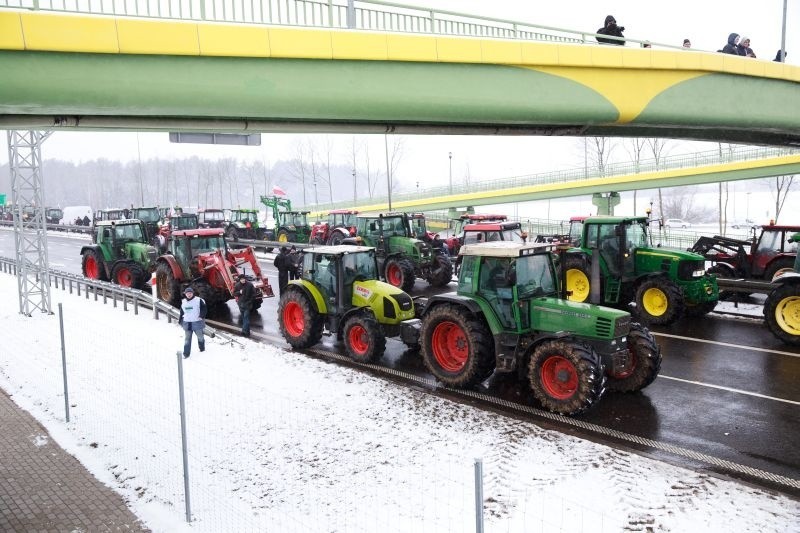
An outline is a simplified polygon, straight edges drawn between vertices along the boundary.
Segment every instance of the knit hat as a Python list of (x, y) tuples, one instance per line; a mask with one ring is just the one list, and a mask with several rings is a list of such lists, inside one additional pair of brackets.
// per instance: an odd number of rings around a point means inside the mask
[(740, 41), (740, 43), (744, 43), (746, 41), (750, 42), (750, 38), (745, 36), (741, 36)]
[(193, 294), (194, 292), (193, 288), (191, 286), (187, 286), (184, 291), (184, 293), (189, 293)]

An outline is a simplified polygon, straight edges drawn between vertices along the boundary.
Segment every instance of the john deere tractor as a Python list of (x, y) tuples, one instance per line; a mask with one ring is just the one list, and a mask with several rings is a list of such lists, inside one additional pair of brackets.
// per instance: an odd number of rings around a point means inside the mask
[(379, 272), (387, 282), (407, 292), (412, 291), (417, 277), (423, 278), (435, 287), (445, 286), (452, 280), (453, 268), (449, 257), (442, 248), (434, 248), (428, 243), (415, 237), (411, 232), (410, 217), (405, 213), (388, 213), (373, 217), (358, 217), (357, 226), (357, 237), (345, 239), (344, 243), (357, 243), (376, 248)]
[(282, 198), (275, 196), (261, 196), (261, 202), (266, 206), (272, 210), (272, 214), (275, 225), (274, 230), (267, 230), (264, 238), (267, 240), (283, 242), (306, 243), (310, 242), (311, 232), (311, 227), (308, 222), (307, 217), (308, 211), (293, 211), (291, 207), (291, 201), (287, 198)]
[(95, 222), (92, 245), (84, 245), (81, 250), (83, 275), (87, 278), (113, 282), (125, 287), (142, 288), (155, 267), (157, 252), (156, 248), (149, 244), (144, 224), (139, 220), (125, 219)]
[(227, 223), (225, 232), (228, 239), (235, 242), (241, 239), (260, 240), (264, 238), (265, 234), (265, 229), (261, 227), (258, 218), (259, 210), (251, 209), (232, 209), (230, 212), (230, 219)]
[(375, 250), (367, 247), (342, 245), (309, 247), (304, 252), (301, 279), (291, 281), (281, 295), (278, 310), (278, 321), (281, 333), (289, 344), (296, 349), (306, 349), (318, 343), (326, 330), (344, 342), (348, 355), (357, 362), (372, 362), (380, 358), (384, 352), (386, 337), (400, 336), (407, 344), (415, 344), (418, 336), (419, 322), (415, 315), (412, 299), (400, 289), (377, 280), (378, 273)]
[(581, 413), (596, 403), (607, 389), (623, 392), (638, 391), (652, 383), (659, 373), (662, 358), (659, 347), (647, 329), (631, 320), (631, 314), (619, 310), (565, 300), (560, 292), (550, 245), (502, 241), (464, 246), (461, 250), (463, 259), (456, 292), (432, 296), (424, 306), (420, 336), (420, 348), (425, 365), (438, 380), (451, 387), (470, 387), (482, 382), (494, 372), (516, 373), (519, 378), (526, 381), (537, 400), (549, 411), (569, 415)]
[(585, 218), (582, 225), (581, 248), (574, 248), (565, 255), (563, 266), (566, 271), (566, 284), (570, 300), (624, 307), (635, 300), (637, 314), (647, 323), (664, 325), (672, 323), (685, 315), (703, 315), (713, 310), (718, 300), (718, 288), (715, 276), (706, 273), (704, 257), (694, 253), (650, 246), (647, 234), (648, 219), (644, 217), (626, 217), (595, 216)]

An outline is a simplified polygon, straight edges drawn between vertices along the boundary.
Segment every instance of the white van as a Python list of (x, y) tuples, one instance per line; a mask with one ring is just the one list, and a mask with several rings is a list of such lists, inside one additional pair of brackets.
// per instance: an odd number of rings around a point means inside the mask
[(59, 223), (63, 225), (74, 225), (77, 219), (80, 218), (83, 222), (84, 217), (88, 217), (89, 221), (93, 220), (93, 212), (90, 206), (68, 206), (63, 208), (63, 217)]

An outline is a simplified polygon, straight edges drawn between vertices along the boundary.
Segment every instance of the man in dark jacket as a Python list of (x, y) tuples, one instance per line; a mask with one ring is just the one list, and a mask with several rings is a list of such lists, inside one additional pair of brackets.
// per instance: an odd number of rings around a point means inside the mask
[(300, 279), (300, 276), (302, 268), (303, 256), (302, 252), (299, 252), (294, 245), (292, 245), (289, 254), (289, 259), (291, 264), (291, 268), (289, 274), (289, 280), (293, 280)]
[(741, 54), (738, 46), (740, 37), (738, 33), (731, 33), (728, 38), (727, 44), (722, 48), (722, 53), (734, 55), (744, 55)]
[(234, 292), (240, 312), (240, 318), (242, 329), (242, 334), (245, 338), (250, 336), (250, 315), (255, 299), (256, 293), (254, 285), (247, 279), (245, 273), (239, 274), (238, 282), (234, 288)]
[(742, 36), (737, 47), (738, 54), (743, 56), (755, 58), (756, 56), (754, 52), (750, 46), (750, 41), (749, 37)]
[(278, 271), (279, 296), (280, 296), (288, 283), (289, 270), (292, 268), (291, 260), (288, 253), (288, 249), (286, 246), (282, 246), (274, 261), (274, 265)]
[[(625, 27), (618, 26), (614, 16), (609, 15), (605, 19), (604, 27), (597, 30), (597, 34), (605, 35), (623, 38), (623, 34)], [(596, 37), (597, 41), (601, 43), (624, 46), (625, 44), (625, 39), (612, 39), (600, 37)]]

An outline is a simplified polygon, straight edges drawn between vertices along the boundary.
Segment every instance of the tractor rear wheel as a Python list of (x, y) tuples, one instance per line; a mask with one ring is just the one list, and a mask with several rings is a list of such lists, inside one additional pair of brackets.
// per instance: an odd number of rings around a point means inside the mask
[(346, 349), (350, 358), (357, 362), (364, 363), (374, 363), (384, 354), (386, 342), (385, 334), (375, 318), (365, 313), (359, 313), (348, 318), (344, 325), (343, 336)]
[(531, 356), (528, 367), (528, 376), (529, 384), (534, 395), (544, 408), (552, 412), (567, 415), (575, 415), (587, 410), (603, 396), (605, 379), (603, 365), (599, 356), (590, 346), (572, 340), (551, 340), (542, 343), (535, 348)]
[(442, 287), (448, 284), (452, 281), (453, 273), (453, 266), (449, 257), (438, 253), (434, 258), (434, 264), (431, 270), (431, 274), (427, 280), (429, 284), (433, 285), (435, 287)]
[(103, 281), (108, 281), (101, 253), (96, 250), (89, 249), (84, 252), (82, 259), (82, 270), (83, 274), (86, 278)]
[(474, 318), (462, 307), (449, 304), (443, 304), (436, 307), (426, 314), (422, 320), (420, 336), (421, 342), (421, 352), (425, 365), (436, 378), (447, 386), (464, 388), (475, 386), (489, 377), (495, 369), (494, 347), (491, 333), (486, 325), (480, 319)]
[(589, 264), (584, 257), (574, 254), (567, 254), (562, 268), (565, 268), (566, 288), (568, 292), (568, 300), (579, 302), (585, 302), (589, 300), (591, 287), (591, 277)]
[(773, 290), (768, 296), (764, 304), (764, 310), (765, 320), (769, 330), (778, 338), (788, 344), (795, 345), (800, 345), (800, 284), (794, 283), (786, 283)]
[(144, 285), (145, 278), (145, 273), (140, 265), (132, 261), (124, 261), (122, 262), (118, 262), (114, 267), (112, 273), (112, 280), (119, 285), (123, 287), (138, 288)]
[(160, 299), (178, 308), (181, 303), (181, 291), (179, 281), (175, 277), (169, 264), (163, 262), (158, 264), (156, 271), (156, 276), (157, 292)]
[(415, 283), (415, 271), (413, 263), (407, 259), (393, 257), (386, 261), (384, 269), (384, 277), (388, 283), (401, 289), (406, 292), (410, 292), (413, 288)]
[(624, 392), (633, 392), (638, 391), (646, 387), (654, 381), (660, 370), (662, 359), (660, 349), (650, 331), (638, 323), (632, 323), (630, 331), (627, 337), (627, 345), (631, 360), (630, 364), (623, 370), (614, 373), (612, 369), (608, 369), (607, 389), (611, 391)]
[(636, 292), (637, 313), (642, 320), (649, 324), (664, 325), (670, 324), (682, 317), (685, 307), (684, 297), (681, 289), (668, 279), (663, 277), (648, 278), (640, 284)]
[(334, 231), (328, 240), (328, 244), (333, 246), (340, 245), (346, 236), (343, 232), (339, 231)]
[(308, 348), (319, 343), (323, 332), (323, 317), (315, 308), (312, 302), (298, 289), (284, 291), (281, 296), (278, 308), (278, 322), (281, 333), (287, 342), (295, 349), (303, 349)]

